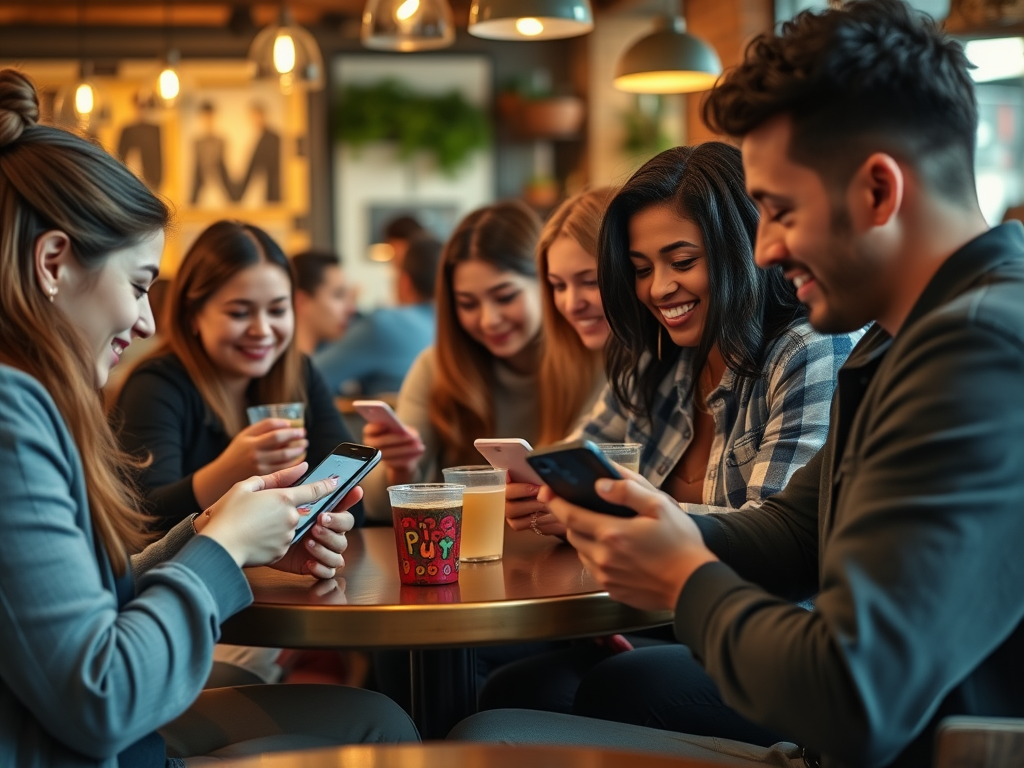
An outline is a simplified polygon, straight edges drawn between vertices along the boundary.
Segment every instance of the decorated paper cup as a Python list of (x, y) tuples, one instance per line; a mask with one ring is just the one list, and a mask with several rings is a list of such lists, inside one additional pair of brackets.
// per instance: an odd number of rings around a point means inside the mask
[(388, 488), (393, 514), (400, 580), (404, 585), (432, 585), (452, 583), (458, 580), (464, 485), (447, 483), (426, 483), (392, 486)]

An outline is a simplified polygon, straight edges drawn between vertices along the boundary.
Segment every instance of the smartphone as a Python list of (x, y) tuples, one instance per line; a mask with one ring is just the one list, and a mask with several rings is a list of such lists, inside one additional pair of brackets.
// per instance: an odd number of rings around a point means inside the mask
[(369, 446), (350, 443), (341, 443), (318, 465), (301, 478), (295, 485), (300, 485), (317, 481), (334, 475), (338, 477), (338, 484), (333, 492), (311, 504), (298, 507), (301, 517), (292, 543), (299, 539), (315, 522), (320, 511), (327, 509), (357, 485), (381, 459), (380, 451)]
[(525, 459), (549, 487), (560, 497), (576, 505), (592, 511), (623, 517), (636, 517), (636, 512), (630, 508), (608, 502), (597, 495), (593, 484), (600, 478), (623, 479), (617, 469), (607, 460), (594, 443), (588, 440), (569, 442), (534, 451)]
[(406, 426), (400, 421), (392, 408), (385, 402), (381, 400), (354, 400), (352, 406), (367, 422), (388, 426), (390, 431), (398, 433), (408, 433)]
[(481, 438), (474, 441), (474, 445), (492, 467), (508, 471), (512, 482), (540, 485), (544, 482), (525, 459), (533, 449), (526, 440), (519, 438)]

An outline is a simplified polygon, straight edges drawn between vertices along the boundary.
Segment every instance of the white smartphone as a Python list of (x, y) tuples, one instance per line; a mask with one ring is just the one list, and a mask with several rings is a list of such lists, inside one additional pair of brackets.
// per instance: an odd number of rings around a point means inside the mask
[(533, 449), (527, 441), (520, 438), (492, 439), (481, 438), (474, 441), (474, 446), (494, 468), (504, 469), (508, 471), (512, 482), (542, 485), (543, 481), (533, 468), (526, 462), (526, 457)]
[(387, 426), (390, 431), (398, 433), (408, 433), (406, 426), (400, 421), (392, 408), (385, 402), (381, 400), (357, 400), (353, 402), (354, 409), (368, 422)]

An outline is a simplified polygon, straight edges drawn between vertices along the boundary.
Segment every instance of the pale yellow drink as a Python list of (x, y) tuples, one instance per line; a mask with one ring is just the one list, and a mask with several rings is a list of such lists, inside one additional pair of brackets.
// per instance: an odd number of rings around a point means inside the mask
[(463, 494), (462, 534), (460, 548), (460, 560), (466, 562), (475, 562), (501, 559), (502, 554), (505, 521), (504, 516), (505, 491), (504, 487), (467, 488)]

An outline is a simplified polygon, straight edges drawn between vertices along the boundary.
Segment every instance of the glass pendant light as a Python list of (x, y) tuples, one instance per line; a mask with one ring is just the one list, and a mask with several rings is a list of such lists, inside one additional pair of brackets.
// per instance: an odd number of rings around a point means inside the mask
[(589, 33), (593, 28), (593, 16), (589, 0), (473, 0), (470, 9), (468, 32), (480, 38), (500, 40), (534, 40), (566, 38)]
[(722, 71), (720, 59), (712, 47), (703, 40), (686, 32), (684, 19), (680, 16), (656, 18), (654, 32), (639, 39), (617, 61), (613, 84), (617, 89), (630, 92), (663, 94), (696, 92), (711, 89)]
[(161, 106), (169, 108), (174, 106), (181, 91), (181, 81), (177, 68), (180, 61), (180, 52), (171, 46), (171, 20), (169, 14), (169, 8), (166, 2), (162, 4), (163, 12), (163, 46), (166, 53), (156, 82), (155, 92), (158, 102)]
[(312, 91), (324, 88), (324, 70), (321, 52), (315, 40), (308, 30), (294, 23), (287, 9), (282, 9), (279, 23), (270, 25), (259, 32), (250, 47), (248, 59), (256, 65), (258, 78), (277, 78), (283, 92), (287, 94), (299, 87)]
[(446, 0), (367, 0), (362, 19), (361, 38), (363, 46), (374, 49), (407, 52), (440, 49), (451, 45), (456, 37), (451, 8)]

